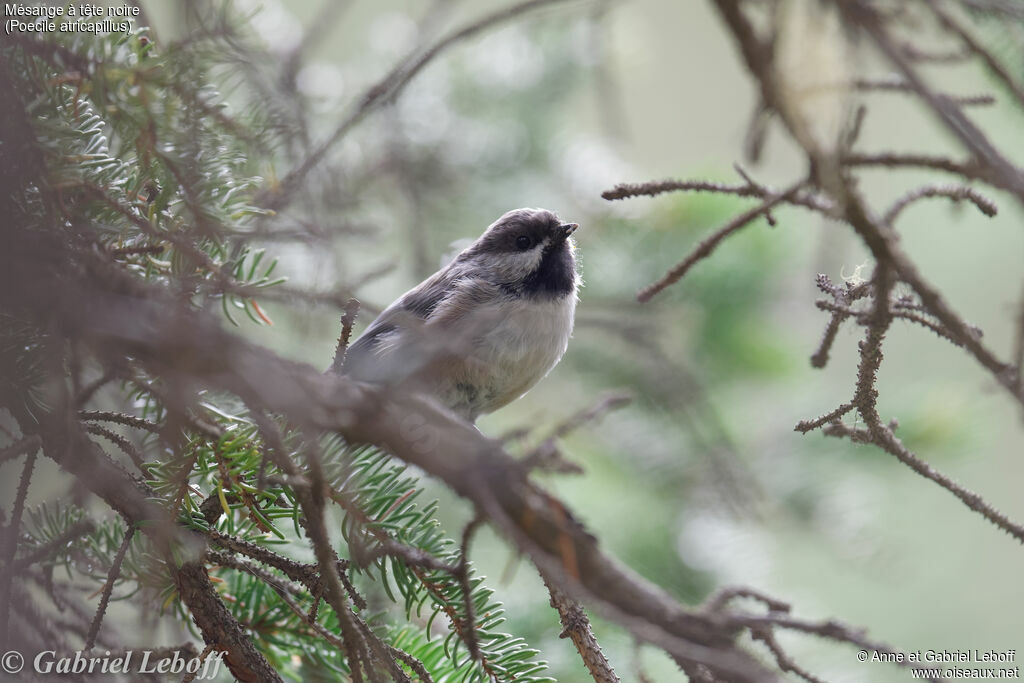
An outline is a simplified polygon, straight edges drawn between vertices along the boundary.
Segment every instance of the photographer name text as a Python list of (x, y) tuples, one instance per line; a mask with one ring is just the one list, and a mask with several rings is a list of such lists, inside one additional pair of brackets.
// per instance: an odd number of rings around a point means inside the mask
[(1015, 662), (1016, 649), (1001, 650), (966, 649), (962, 650), (939, 650), (929, 649), (904, 652), (890, 652), (874, 650), (870, 651), (863, 650), (858, 653), (858, 660), (863, 661), (897, 663), (909, 662), (964, 663), (990, 663)]
[(186, 657), (177, 652), (167, 655), (147, 650), (137, 652), (130, 650), (113, 657), (109, 651), (100, 656), (84, 654), (80, 651), (76, 651), (73, 656), (59, 656), (56, 651), (42, 651), (35, 656), (32, 662), (34, 672), (42, 674), (121, 674), (125, 673), (146, 674), (195, 674), (196, 680), (207, 680), (216, 677), (226, 652), (222, 651), (210, 652), (205, 658), (201, 656)]

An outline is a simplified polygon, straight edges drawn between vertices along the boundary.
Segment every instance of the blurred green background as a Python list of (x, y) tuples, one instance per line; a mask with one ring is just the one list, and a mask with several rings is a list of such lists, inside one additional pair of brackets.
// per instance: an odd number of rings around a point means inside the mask
[[(354, 292), (365, 304), (360, 330), (378, 310), (435, 270), (458, 240), (471, 240), (506, 209), (540, 205), (582, 225), (577, 239), (585, 282), (575, 335), (563, 363), (526, 397), (479, 424), (489, 436), (528, 426), (534, 440), (606, 391), (629, 391), (634, 403), (567, 438), (564, 451), (586, 474), (545, 477), (612, 554), (691, 605), (719, 586), (744, 583), (792, 603), (795, 615), (810, 619), (838, 618), (902, 649), (1017, 649), (1024, 657), (1024, 549), (941, 490), (875, 448), (792, 431), (797, 421), (825, 413), (852, 396), (859, 329), (844, 327), (826, 370), (809, 367), (827, 318), (814, 307), (816, 273), (839, 280), (867, 261), (865, 251), (848, 229), (797, 209), (778, 209), (774, 229), (761, 220), (723, 244), (716, 254), (648, 305), (635, 303), (635, 293), (685, 256), (697, 241), (751, 203), (730, 198), (678, 194), (611, 203), (599, 196), (615, 184), (670, 177), (733, 181), (756, 92), (709, 3), (638, 0), (627, 3), (566, 1), (455, 46), (425, 68), (395, 102), (354, 129), (331, 153), (320, 201), (291, 210), (318, 239), (267, 243), (296, 288)], [(922, 329), (897, 325), (889, 336), (879, 383), (883, 418), (899, 418), (899, 435), (911, 449), (1015, 519), (1024, 519), (1024, 434), (1019, 413), (967, 355)], [(357, 97), (413, 47), (500, 5), (494, 2), (352, 2), (329, 11), (318, 1), (237, 0), (255, 36), (283, 58), (304, 40), (306, 63), (294, 74), (299, 106), (311, 108), (310, 139), (323, 139)], [(1024, 253), (1021, 210), (998, 193), (1000, 212), (993, 220), (941, 200), (914, 205), (899, 225), (904, 247), (1001, 355), (1008, 358)], [(568, 641), (558, 639), (559, 625), (535, 572), (494, 536), (484, 535), (472, 555), (509, 609), (509, 629), (542, 649), (559, 681), (589, 681)], [(904, 94), (874, 94), (864, 99), (870, 108), (858, 149), (960, 153), (953, 142)], [(243, 332), (288, 357), (327, 367), (339, 330), (337, 310), (260, 302), (276, 324)], [(901, 681), (910, 674), (887, 665), (857, 662), (856, 650), (805, 637), (781, 638), (797, 662), (829, 681)], [(635, 644), (622, 630), (596, 618), (597, 636), (623, 680), (677, 680), (682, 676), (666, 658)], [(761, 164), (746, 166), (758, 180), (778, 188), (806, 173), (792, 143), (773, 126)], [(1023, 113), (1002, 100), (995, 107), (973, 111), (1005, 153), (1024, 161)], [(865, 171), (862, 186), (876, 211), (921, 182), (947, 181), (924, 173)], [(942, 67), (928, 72), (950, 92), (971, 93), (995, 88), (976, 67)], [(160, 42), (187, 30), (167, 3), (147, 2)], [(438, 486), (447, 528), (455, 532), (470, 513), (454, 495)], [(854, 55), (859, 73), (886, 74), (868, 55)], [(224, 79), (232, 106), (243, 107), (252, 93), (231, 89), (228, 69)], [(286, 163), (263, 174), (284, 174)]]

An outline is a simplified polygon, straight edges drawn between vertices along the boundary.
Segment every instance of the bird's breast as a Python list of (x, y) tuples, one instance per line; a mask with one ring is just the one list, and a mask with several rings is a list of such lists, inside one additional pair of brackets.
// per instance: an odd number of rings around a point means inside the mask
[(493, 362), (517, 364), (535, 362), (546, 366), (542, 372), (542, 377), (561, 357), (565, 351), (572, 332), (576, 300), (575, 296), (567, 296), (557, 300), (532, 300), (522, 298), (504, 302), (499, 309), (501, 315), (492, 328), (484, 333), (480, 349), (481, 353), (490, 355)]
[(477, 336), (472, 350), (448, 387), (449, 403), (467, 403), (464, 412), (475, 415), (494, 411), (519, 397), (531, 388), (553, 368), (565, 353), (573, 328), (576, 297), (575, 293), (556, 299), (532, 299), (524, 296), (481, 308), (492, 309), (479, 312), (493, 322)]

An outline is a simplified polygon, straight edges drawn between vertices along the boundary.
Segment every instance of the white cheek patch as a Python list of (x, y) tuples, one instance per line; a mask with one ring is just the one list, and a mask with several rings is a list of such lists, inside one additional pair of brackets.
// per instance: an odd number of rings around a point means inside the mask
[(543, 257), (543, 251), (544, 245), (539, 245), (521, 254), (523, 261), (523, 270), (527, 272), (532, 272), (538, 268)]
[(543, 256), (542, 246), (537, 246), (529, 250), (521, 252), (504, 253), (490, 259), (490, 265), (499, 276), (500, 280), (507, 282), (516, 282), (526, 277), (537, 269)]

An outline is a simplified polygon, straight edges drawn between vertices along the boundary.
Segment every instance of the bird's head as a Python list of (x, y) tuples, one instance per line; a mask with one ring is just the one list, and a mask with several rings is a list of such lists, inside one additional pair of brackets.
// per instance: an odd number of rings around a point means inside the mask
[(523, 208), (507, 212), (490, 226), (483, 235), (458, 257), (464, 262), (512, 295), (544, 299), (557, 299), (575, 294), (578, 283), (573, 242), (570, 236), (579, 226), (574, 223), (564, 223), (551, 210)]

